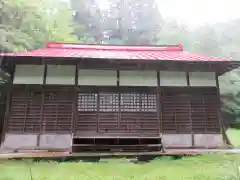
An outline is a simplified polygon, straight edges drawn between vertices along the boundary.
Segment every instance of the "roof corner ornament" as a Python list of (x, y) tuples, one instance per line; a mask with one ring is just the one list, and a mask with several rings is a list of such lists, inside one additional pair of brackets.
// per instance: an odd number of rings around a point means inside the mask
[(183, 51), (183, 45), (180, 43), (179, 42), (178, 46), (181, 51)]

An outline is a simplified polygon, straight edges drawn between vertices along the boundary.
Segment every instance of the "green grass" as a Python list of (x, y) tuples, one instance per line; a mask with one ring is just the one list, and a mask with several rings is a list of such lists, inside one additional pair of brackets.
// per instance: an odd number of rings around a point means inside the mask
[(0, 164), (0, 180), (31, 180), (30, 169), (31, 169), (33, 180), (101, 180), (126, 180), (130, 179), (143, 180), (181, 180), (179, 179), (188, 180), (208, 180), (227, 179), (236, 173), (236, 164), (240, 164), (240, 155), (204, 155), (206, 156), (192, 157), (187, 157), (177, 160), (171, 160), (167, 158), (157, 159), (154, 160), (149, 163), (141, 164), (135, 164), (128, 162), (125, 160), (108, 160), (108, 162), (93, 163), (73, 162), (58, 163), (54, 162), (40, 162), (36, 163), (32, 162), (16, 161), (5, 161)]
[(229, 138), (234, 147), (240, 147), (240, 130), (234, 129), (228, 129), (227, 131), (227, 135)]
[[(240, 180), (240, 175), (235, 178), (233, 177), (240, 173), (238, 169), (240, 165), (240, 155), (213, 155), (208, 155), (192, 157), (187, 157), (177, 160), (165, 157), (156, 159), (148, 163), (142, 164), (133, 164), (124, 159), (114, 160), (107, 160), (107, 162), (92, 163), (80, 162), (63, 162), (61, 163), (53, 162), (14, 161), (0, 161), (0, 180), (128, 180), (132, 179), (141, 180)], [(229, 129), (227, 133), (230, 139), (235, 146), (240, 146), (240, 130)]]

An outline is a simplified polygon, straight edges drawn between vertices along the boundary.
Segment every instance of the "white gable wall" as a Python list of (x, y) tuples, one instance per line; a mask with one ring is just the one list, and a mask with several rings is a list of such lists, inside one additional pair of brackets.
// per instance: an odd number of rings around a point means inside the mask
[(117, 71), (105, 70), (92, 70), (80, 69), (78, 72), (78, 85), (82, 85), (103, 86), (117, 86)]
[(16, 65), (14, 77), (13, 83), (16, 84), (43, 84), (44, 68), (44, 66), (42, 65)]
[(155, 71), (120, 71), (120, 75), (119, 82), (120, 86), (157, 86), (157, 72)]
[[(79, 69), (78, 74), (78, 85), (109, 86), (117, 86), (117, 70), (105, 70), (83, 69)], [(120, 71), (119, 82), (120, 86), (157, 86), (157, 71)], [(44, 65), (16, 65), (13, 83), (16, 84), (43, 84), (44, 69)], [(47, 65), (47, 71), (46, 84), (73, 85), (75, 84), (75, 66), (65, 65)], [(187, 86), (187, 79), (186, 72), (166, 71), (160, 71), (160, 86)], [(216, 81), (215, 72), (190, 72), (189, 75), (190, 86), (201, 86), (216, 87)]]
[(47, 69), (46, 84), (50, 84), (69, 85), (74, 85), (75, 83), (75, 66), (67, 65), (47, 65)]
[(189, 74), (190, 86), (203, 86), (216, 87), (216, 81), (215, 72), (190, 72)]
[(187, 79), (186, 72), (168, 71), (160, 71), (160, 86), (187, 86)]

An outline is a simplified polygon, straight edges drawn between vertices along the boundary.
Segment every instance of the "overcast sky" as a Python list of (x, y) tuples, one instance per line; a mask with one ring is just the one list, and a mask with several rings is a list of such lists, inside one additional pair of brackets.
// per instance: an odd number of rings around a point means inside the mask
[(163, 17), (172, 17), (188, 25), (193, 27), (198, 26), (205, 23), (211, 23), (211, 24), (219, 22), (223, 22), (240, 18), (240, 13), (239, 8), (240, 4), (240, 0), (158, 0), (159, 2), (159, 6), (161, 13)]
[[(157, 0), (161, 13), (164, 18), (173, 18), (177, 20), (182, 23), (186, 24), (192, 28), (194, 28), (205, 23), (213, 24), (219, 22), (224, 22), (235, 19), (240, 18), (240, 9), (239, 11), (240, 4), (240, 0)], [(100, 0), (101, 4), (102, 7), (107, 6), (107, 1), (111, 1), (109, 0)]]

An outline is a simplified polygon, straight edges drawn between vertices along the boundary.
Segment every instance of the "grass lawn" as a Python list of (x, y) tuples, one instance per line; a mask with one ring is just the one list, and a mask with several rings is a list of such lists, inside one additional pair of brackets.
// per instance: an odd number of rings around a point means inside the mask
[[(209, 155), (190, 157), (183, 157), (182, 159), (174, 160), (169, 157), (158, 158), (148, 163), (142, 164), (134, 164), (123, 159), (113, 160), (110, 159), (106, 161), (97, 163), (71, 162), (64, 162), (60, 163), (54, 162), (45, 162), (19, 161), (0, 161), (0, 180), (73, 180), (128, 180), (128, 179), (145, 180), (217, 180), (221, 179), (228, 180), (240, 180), (240, 178), (234, 178), (233, 176), (238, 174), (238, 167), (240, 164), (240, 155)], [(234, 145), (240, 145), (240, 131), (234, 130), (228, 130), (228, 134)], [(32, 174), (32, 179), (30, 174)]]
[(235, 147), (239, 147), (240, 149), (240, 130), (234, 129), (228, 129), (227, 132), (227, 134), (231, 142)]
[(154, 160), (149, 163), (141, 164), (135, 164), (131, 163), (126, 160), (108, 160), (108, 162), (91, 163), (75, 162), (55, 163), (57, 162), (40, 162), (36, 163), (27, 161), (8, 161), (0, 163), (0, 180), (31, 180), (30, 171), (31, 166), (32, 175), (34, 180), (83, 180), (126, 180), (130, 179), (143, 180), (187, 180), (185, 179), (194, 180), (210, 180), (227, 179), (232, 180), (231, 176), (237, 174), (237, 164), (240, 164), (240, 155), (205, 155), (207, 156), (191, 157), (187, 157), (177, 160), (172, 160), (166, 157)]

